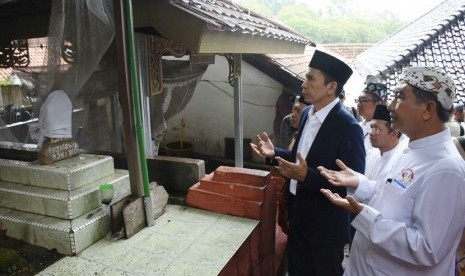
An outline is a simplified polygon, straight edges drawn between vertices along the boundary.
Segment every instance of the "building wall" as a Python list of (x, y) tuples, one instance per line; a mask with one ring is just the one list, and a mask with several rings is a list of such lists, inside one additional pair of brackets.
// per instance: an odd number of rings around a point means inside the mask
[[(215, 63), (210, 65), (195, 89), (193, 97), (184, 110), (167, 121), (168, 128), (161, 143), (162, 148), (166, 143), (179, 140), (181, 119), (183, 118), (185, 124), (184, 133), (185, 141), (193, 143), (194, 153), (223, 157), (225, 152), (225, 137), (234, 137), (234, 93), (233, 88), (228, 82), (229, 67), (226, 58), (222, 56), (216, 56)], [(276, 101), (283, 89), (282, 85), (255, 68), (243, 61), (242, 63), (243, 123), (244, 138), (254, 139), (255, 135), (264, 131), (270, 134), (273, 132), (273, 122), (275, 115), (275, 107)], [(248, 145), (243, 146), (247, 149)]]

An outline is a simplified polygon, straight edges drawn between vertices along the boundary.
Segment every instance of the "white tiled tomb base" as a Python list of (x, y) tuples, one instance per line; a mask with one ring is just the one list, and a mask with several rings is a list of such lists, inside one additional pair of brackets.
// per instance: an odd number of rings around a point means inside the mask
[(215, 213), (187, 207), (172, 205), (166, 205), (166, 212), (157, 219), (154, 226), (145, 228), (129, 239), (123, 239), (115, 241), (104, 238), (73, 257), (65, 257), (39, 273), (40, 276), (68, 275), (162, 275), (170, 276), (174, 275), (211, 276), (218, 275), (258, 225), (259, 221)]
[(0, 206), (11, 209), (59, 218), (66, 219), (74, 219), (92, 210), (101, 206), (99, 195), (99, 186), (104, 183), (113, 184), (115, 191), (115, 197), (121, 198), (130, 194), (129, 172), (125, 170), (115, 170), (114, 174), (103, 178), (72, 191), (68, 191), (10, 183), (0, 181)]
[(5, 159), (0, 159), (0, 181), (15, 183), (54, 189), (71, 191), (108, 176), (114, 173), (114, 165), (112, 156), (108, 156), (85, 154), (80, 155), (48, 165), (41, 165), (36, 161), (30, 162)]
[(0, 228), (7, 230), (7, 236), (26, 241), (26, 242), (50, 249), (56, 248), (58, 252), (68, 255), (74, 255), (80, 252), (102, 238), (109, 232), (110, 226), (110, 222), (109, 215), (104, 212), (101, 208), (97, 208), (73, 220), (66, 220), (13, 210), (4, 208), (0, 208)]
[(106, 235), (110, 230), (110, 216), (102, 211), (98, 188), (102, 183), (112, 183), (115, 187), (115, 198), (121, 198), (130, 193), (130, 186), (127, 171), (119, 170), (114, 171), (113, 157), (87, 154), (81, 155), (57, 162), (50, 165), (40, 165), (37, 161), (29, 162), (0, 159), (0, 229), (6, 229), (8, 236), (50, 249), (56, 248), (58, 252), (68, 255), (74, 255), (91, 245)]

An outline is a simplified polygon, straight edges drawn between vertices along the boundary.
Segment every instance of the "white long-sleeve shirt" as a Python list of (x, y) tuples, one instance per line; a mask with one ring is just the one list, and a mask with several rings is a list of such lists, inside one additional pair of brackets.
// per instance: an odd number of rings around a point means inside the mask
[(383, 171), (386, 167), (385, 167), (392, 155), (395, 149), (396, 148), (394, 148), (389, 151), (385, 152), (382, 155), (378, 148), (374, 148), (367, 152), (366, 159), (366, 166), (364, 175), (369, 179), (374, 180), (376, 180), (378, 175)]
[(371, 200), (355, 218), (351, 224), (357, 229), (352, 245), (348, 266), (345, 271), (344, 275), (419, 275), (423, 276), (454, 275), (455, 253), (465, 222), (465, 163), (458, 153), (447, 129), (437, 134), (411, 142), (405, 150), (396, 152), (391, 160), (395, 161), (391, 170), (388, 174), (388, 180), (383, 183), (376, 183), (381, 187)]
[(396, 155), (395, 152), (402, 152), (408, 145), (408, 140), (402, 134), (403, 139), (400, 139), (398, 145), (390, 151), (381, 154), (378, 148), (374, 148), (367, 153), (366, 160), (366, 167), (364, 175), (366, 177), (361, 177), (362, 174), (358, 173), (359, 183), (357, 189), (348, 188), (348, 193), (355, 197), (360, 202), (367, 203), (381, 187), (376, 183), (383, 183), (387, 180), (387, 175), (391, 170), (396, 161), (392, 157)]

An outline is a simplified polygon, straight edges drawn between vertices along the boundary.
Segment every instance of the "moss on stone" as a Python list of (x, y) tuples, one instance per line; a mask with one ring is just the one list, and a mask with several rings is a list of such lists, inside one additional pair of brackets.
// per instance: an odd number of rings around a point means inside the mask
[(0, 247), (0, 275), (34, 275), (33, 269), (26, 260), (21, 257), (14, 251), (10, 249)]

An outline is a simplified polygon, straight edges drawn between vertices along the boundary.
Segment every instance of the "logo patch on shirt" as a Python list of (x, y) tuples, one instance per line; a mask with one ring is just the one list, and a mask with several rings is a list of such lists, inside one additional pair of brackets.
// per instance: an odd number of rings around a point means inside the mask
[(401, 176), (402, 182), (410, 182), (412, 181), (414, 177), (414, 173), (412, 169), (411, 168), (407, 168), (401, 171)]

